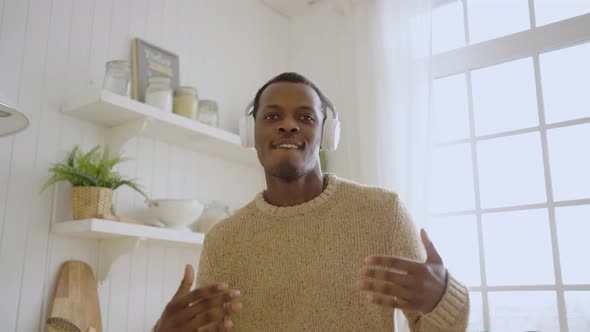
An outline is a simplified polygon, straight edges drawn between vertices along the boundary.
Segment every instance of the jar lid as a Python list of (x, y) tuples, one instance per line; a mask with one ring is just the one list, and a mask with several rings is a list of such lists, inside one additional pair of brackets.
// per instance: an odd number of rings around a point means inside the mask
[(175, 91), (175, 95), (190, 95), (197, 96), (197, 89), (193, 87), (187, 86), (180, 86), (176, 88), (175, 87), (174, 93)]
[(149, 76), (148, 82), (151, 83), (169, 84), (171, 83), (171, 79), (169, 77), (161, 76), (151, 76), (150, 78)]

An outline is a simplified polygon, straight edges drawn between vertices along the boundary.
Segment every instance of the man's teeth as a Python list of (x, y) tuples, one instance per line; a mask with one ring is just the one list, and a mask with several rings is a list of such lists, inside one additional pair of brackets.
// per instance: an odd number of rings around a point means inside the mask
[(298, 149), (298, 146), (291, 144), (282, 144), (277, 147), (279, 148), (296, 149)]

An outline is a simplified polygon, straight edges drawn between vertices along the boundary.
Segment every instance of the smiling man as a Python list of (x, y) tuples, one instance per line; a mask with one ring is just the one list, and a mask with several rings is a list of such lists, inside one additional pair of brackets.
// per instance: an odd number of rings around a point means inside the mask
[(181, 286), (161, 318), (159, 331), (186, 331), (224, 330), (232, 327), (238, 331), (393, 331), (393, 308), (400, 308), (408, 319), (411, 331), (465, 331), (468, 323), (469, 297), (467, 289), (448, 272), (435, 248), (424, 231), (418, 236), (415, 226), (396, 193), (375, 187), (366, 186), (320, 171), (319, 148), (334, 147), (338, 136), (326, 131), (326, 118), (333, 115), (332, 105), (317, 87), (304, 77), (295, 73), (284, 73), (272, 79), (259, 90), (255, 97), (251, 114), (254, 145), (265, 172), (267, 188), (251, 202), (217, 225), (207, 234), (201, 255), (196, 290), (189, 291), (193, 280), (192, 268), (188, 266)]
[(267, 189), (264, 194), (267, 202), (276, 206), (292, 206), (304, 203), (319, 195), (323, 190), (326, 178), (322, 174), (319, 161), (319, 154), (323, 122), (326, 116), (327, 101), (314, 90), (310, 85), (280, 80), (289, 78), (293, 81), (297, 79), (305, 80), (292, 74), (285, 74), (272, 81), (260, 90), (255, 98), (252, 115), (255, 119), (255, 145), (259, 160), (265, 171)]

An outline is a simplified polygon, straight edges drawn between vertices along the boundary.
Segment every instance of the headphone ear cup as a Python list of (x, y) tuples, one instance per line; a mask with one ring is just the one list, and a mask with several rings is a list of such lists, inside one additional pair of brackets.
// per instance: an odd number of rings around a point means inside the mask
[(323, 127), (321, 146), (320, 146), (322, 150), (332, 151), (336, 150), (339, 142), (340, 134), (340, 124), (339, 119), (329, 118), (325, 120)]
[(255, 121), (254, 116), (250, 115), (251, 116), (248, 116), (247, 122), (249, 137), (249, 146), (247, 147), (255, 148)]
[(254, 135), (254, 117), (251, 115), (243, 115), (239, 121), (239, 128), (241, 145), (246, 148), (254, 148), (254, 144), (255, 140)]

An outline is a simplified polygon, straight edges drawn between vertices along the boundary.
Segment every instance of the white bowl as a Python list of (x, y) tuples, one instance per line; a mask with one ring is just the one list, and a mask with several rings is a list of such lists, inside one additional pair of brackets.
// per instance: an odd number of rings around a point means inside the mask
[(196, 221), (200, 216), (204, 208), (203, 204), (196, 200), (170, 199), (155, 199), (147, 202), (151, 212), (156, 218), (168, 228), (180, 229), (185, 230), (191, 230), (187, 227)]

